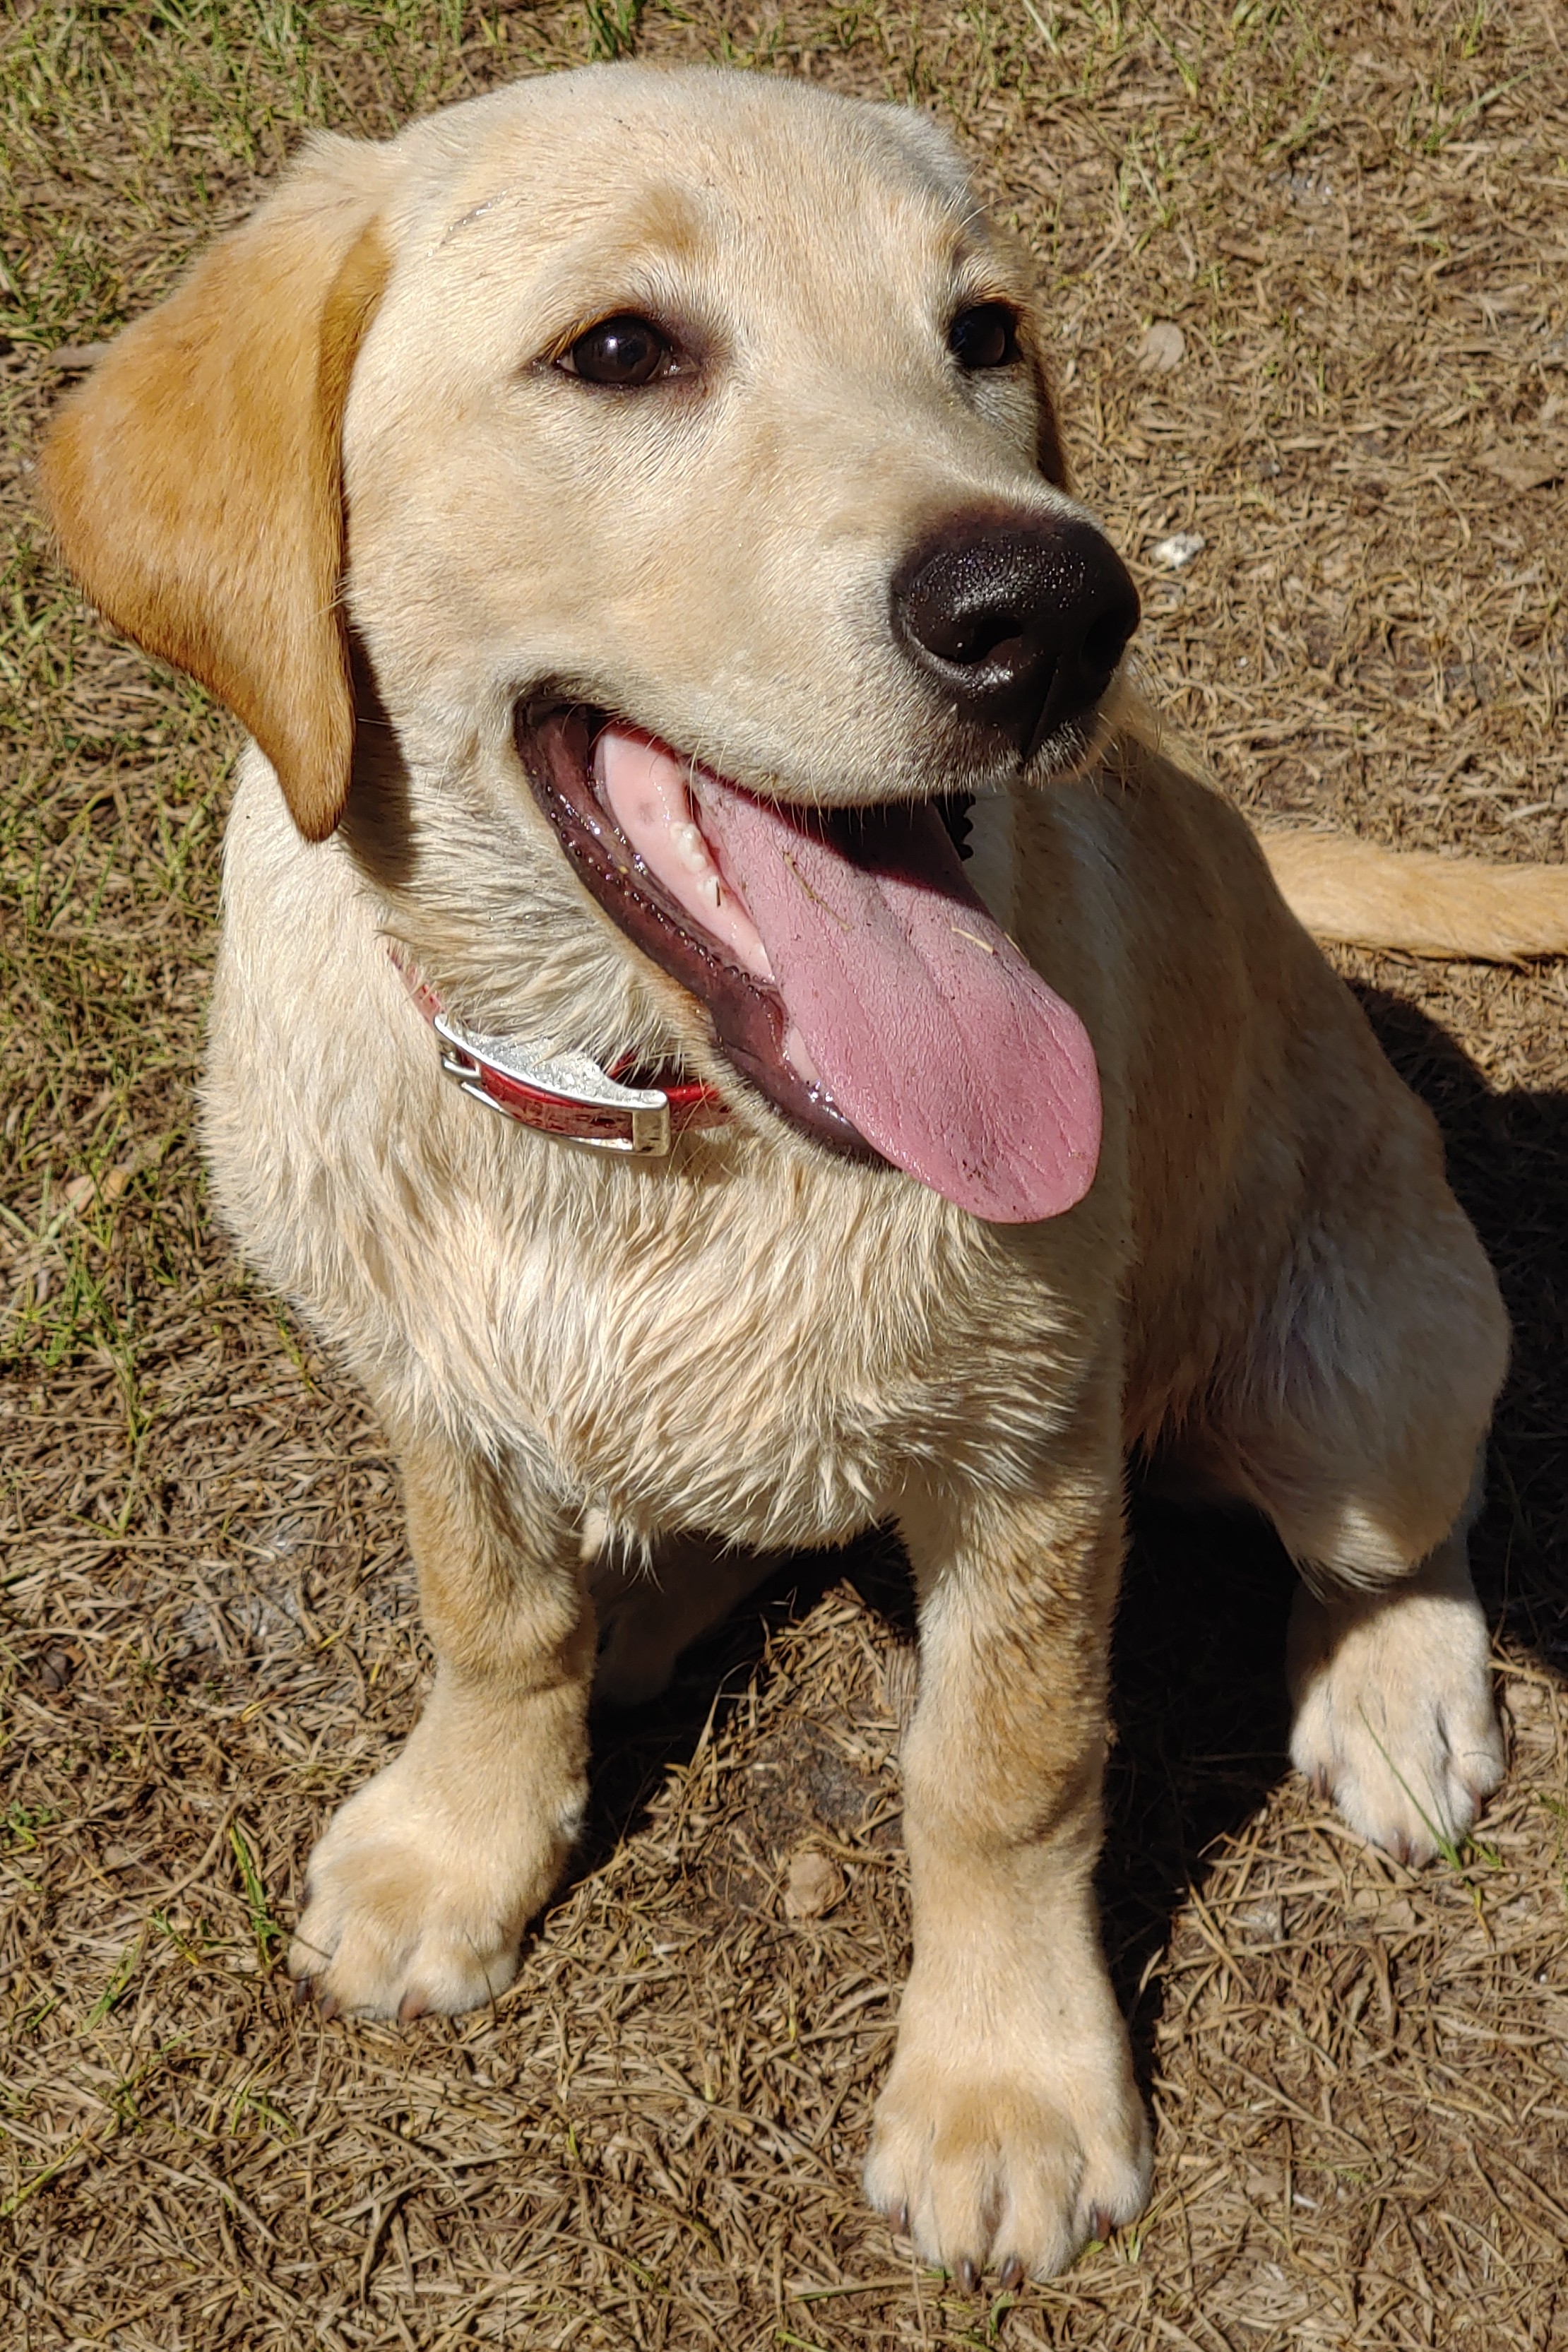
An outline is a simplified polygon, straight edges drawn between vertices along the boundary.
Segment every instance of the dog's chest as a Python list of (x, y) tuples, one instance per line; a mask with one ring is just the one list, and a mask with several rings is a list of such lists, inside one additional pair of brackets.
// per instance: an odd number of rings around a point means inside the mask
[(497, 1235), (492, 1374), (522, 1426), (538, 1433), (570, 1485), (631, 1528), (700, 1526), (753, 1544), (837, 1540), (889, 1511), (910, 1476), (942, 1474), (1009, 1482), (1075, 1384), (1083, 1328), (1029, 1251), (996, 1239), (901, 1180), (826, 1169), (808, 1181), (707, 1185), (599, 1186), (599, 1213), (588, 1218), (536, 1217)]

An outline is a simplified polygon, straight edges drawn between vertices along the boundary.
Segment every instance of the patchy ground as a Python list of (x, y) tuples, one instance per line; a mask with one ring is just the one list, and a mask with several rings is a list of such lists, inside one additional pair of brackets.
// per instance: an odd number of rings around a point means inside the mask
[(1472, 1848), (1418, 1877), (1363, 1852), (1284, 1769), (1279, 1561), (1246, 1532), (1142, 1511), (1120, 1651), (1107, 1931), (1160, 2131), (1151, 2213), (1053, 2286), (987, 2305), (922, 2269), (862, 2209), (856, 2180), (908, 1934), (894, 1746), (910, 1681), (902, 1579), (886, 1558), (809, 1563), (689, 1664), (668, 1704), (602, 1728), (594, 1822), (576, 1872), (495, 2014), (400, 2031), (321, 2022), (289, 2005), (278, 1960), (314, 1828), (411, 1719), (422, 1674), (390, 1464), (355, 1394), (231, 1259), (207, 1221), (189, 1127), (231, 730), (193, 692), (107, 637), (49, 564), (28, 505), (27, 455), (69, 359), (153, 298), (194, 245), (244, 208), (309, 121), (374, 133), (445, 98), (589, 53), (721, 57), (928, 104), (953, 123), (1051, 289), (1071, 445), (1086, 490), (1140, 572), (1148, 678), (1247, 805), (1500, 856), (1562, 855), (1568, 633), (1568, 26), (1559, 0), (967, 0), (965, 5), (730, 10), (709, 0), (465, 10), (457, 0), (16, 0), (0, 30), (0, 1598), (5, 1670), (0, 1939), (0, 2303), (18, 2347), (222, 2347), (880, 2346), (1568, 2347), (1568, 1811), (1564, 1811), (1568, 977), (1387, 963), (1352, 967), (1391, 1049), (1444, 1118), (1458, 1181), (1502, 1268), (1520, 1332), (1480, 1547), (1511, 1726), (1513, 1772)]

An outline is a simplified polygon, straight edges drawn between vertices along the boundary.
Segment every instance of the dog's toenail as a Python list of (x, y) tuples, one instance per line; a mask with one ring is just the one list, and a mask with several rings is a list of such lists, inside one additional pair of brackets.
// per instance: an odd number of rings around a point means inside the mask
[(397, 2012), (399, 2021), (406, 2023), (416, 2019), (424, 2013), (427, 2005), (426, 1996), (419, 1990), (411, 1990), (404, 1996)]
[(308, 1975), (304, 1975), (294, 1980), (292, 1997), (296, 2005), (302, 2007), (309, 2005), (314, 1997), (314, 1987), (312, 1979)]
[(1090, 2234), (1092, 2239), (1103, 2244), (1109, 2242), (1112, 2231), (1112, 2223), (1108, 2210), (1101, 2208), (1095, 2208), (1090, 2218)]
[(909, 2236), (910, 2216), (908, 2203), (900, 2203), (891, 2217), (891, 2226), (894, 2233), (901, 2237)]
[(1017, 2256), (1010, 2256), (1003, 2263), (1000, 2271), (998, 2283), (1000, 2291), (1006, 2293), (1012, 2292), (1021, 2285), (1024, 2274), (1022, 2262)]
[(331, 2021), (339, 2012), (339, 2003), (334, 1997), (328, 1995), (321, 2000), (319, 2012), (323, 2021)]
[(966, 2257), (959, 2262), (956, 2272), (957, 2281), (961, 2290), (966, 2294), (972, 2294), (975, 2292), (977, 2282), (977, 2273), (973, 2262)]

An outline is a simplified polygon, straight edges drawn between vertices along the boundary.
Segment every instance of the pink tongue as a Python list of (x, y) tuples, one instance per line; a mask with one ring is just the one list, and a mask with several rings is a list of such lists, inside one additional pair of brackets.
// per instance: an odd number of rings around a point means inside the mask
[(704, 833), (760, 934), (787, 1009), (838, 1107), (883, 1156), (960, 1206), (992, 1223), (1026, 1223), (1064, 1213), (1083, 1197), (1095, 1175), (1100, 1136), (1100, 1099), (1093, 1049), (1080, 1020), (1021, 956), (975, 895), (934, 809), (868, 814), (863, 837), (839, 827), (847, 850), (805, 829), (789, 814), (699, 771), (691, 779)]

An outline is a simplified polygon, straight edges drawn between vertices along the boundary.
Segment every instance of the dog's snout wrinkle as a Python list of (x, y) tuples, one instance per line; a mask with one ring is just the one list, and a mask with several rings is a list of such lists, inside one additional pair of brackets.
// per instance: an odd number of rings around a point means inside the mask
[(919, 543), (894, 576), (891, 593), (894, 633), (912, 661), (966, 714), (1007, 734), (1026, 758), (1050, 734), (1097, 701), (1109, 686), (1141, 615), (1132, 579), (1110, 544), (1089, 522), (1077, 516), (1051, 514), (1040, 518), (956, 516)]

